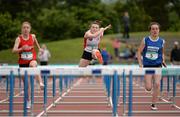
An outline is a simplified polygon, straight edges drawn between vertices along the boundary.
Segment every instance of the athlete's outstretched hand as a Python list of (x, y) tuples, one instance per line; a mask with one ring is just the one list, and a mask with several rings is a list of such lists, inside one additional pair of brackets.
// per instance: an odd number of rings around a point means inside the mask
[(109, 25), (105, 27), (105, 30), (111, 28), (112, 27), (110, 23)]

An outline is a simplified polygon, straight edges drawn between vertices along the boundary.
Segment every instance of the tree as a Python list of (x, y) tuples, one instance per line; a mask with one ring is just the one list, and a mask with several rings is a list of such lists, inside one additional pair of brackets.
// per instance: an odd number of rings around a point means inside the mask
[(161, 25), (161, 29), (163, 30), (167, 30), (169, 26), (168, 15), (168, 11), (167, 7), (166, 7), (170, 0), (136, 0), (138, 6), (144, 9), (146, 13), (150, 16), (152, 20), (150, 21), (156, 21), (160, 23)]
[(101, 3), (101, 0), (65, 0), (67, 5), (68, 5), (68, 7), (74, 6), (83, 7), (85, 8), (86, 7), (91, 4), (97, 4)]
[(172, 9), (173, 8), (175, 10), (179, 17), (180, 17), (180, 9), (179, 11), (180, 7), (180, 0), (170, 0), (170, 1), (173, 5)]
[(0, 31), (0, 50), (6, 49), (8, 48), (12, 48), (13, 44), (15, 40), (15, 37), (17, 37), (20, 30), (20, 22), (17, 20), (12, 20), (12, 18), (10, 14), (8, 13), (3, 13), (5, 14), (0, 13), (0, 28), (1, 26)]

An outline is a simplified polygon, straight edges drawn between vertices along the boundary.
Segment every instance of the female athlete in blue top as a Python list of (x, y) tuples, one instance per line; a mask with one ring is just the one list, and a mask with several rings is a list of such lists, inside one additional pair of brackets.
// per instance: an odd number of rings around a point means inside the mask
[[(150, 36), (145, 37), (142, 41), (138, 50), (138, 58), (139, 66), (142, 67), (152, 67), (156, 68), (158, 67), (162, 67), (162, 65), (166, 66), (165, 62), (164, 51), (164, 47), (165, 41), (160, 37), (159, 36), (160, 27), (159, 23), (155, 22), (151, 22), (149, 26), (150, 32)], [(151, 91), (151, 90), (153, 86), (152, 102), (151, 109), (153, 110), (157, 110), (157, 108), (155, 104), (157, 100), (159, 93), (160, 89), (160, 85), (161, 75), (157, 74), (148, 74), (148, 72), (145, 76), (145, 87), (147, 91)], [(152, 80), (154, 80), (154, 85), (152, 84)]]

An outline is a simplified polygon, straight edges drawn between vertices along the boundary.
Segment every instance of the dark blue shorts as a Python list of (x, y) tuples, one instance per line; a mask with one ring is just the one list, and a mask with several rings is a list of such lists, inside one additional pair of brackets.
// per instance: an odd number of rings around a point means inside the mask
[[(163, 66), (160, 64), (156, 64), (158, 65), (145, 65), (142, 67), (147, 68), (161, 68)], [(155, 74), (155, 70), (147, 70), (146, 69), (145, 74)]]
[(156, 68), (162, 67), (162, 64), (158, 64), (156, 65), (143, 65), (144, 68), (151, 67), (149, 68), (156, 67), (154, 68), (158, 67)]

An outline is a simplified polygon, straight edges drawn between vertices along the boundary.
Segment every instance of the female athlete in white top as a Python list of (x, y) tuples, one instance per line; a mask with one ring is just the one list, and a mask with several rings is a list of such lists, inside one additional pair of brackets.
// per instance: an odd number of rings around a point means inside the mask
[(99, 45), (101, 40), (103, 36), (104, 31), (111, 27), (111, 25), (109, 25), (104, 28), (100, 28), (100, 21), (95, 21), (91, 23), (90, 28), (88, 31), (87, 30), (84, 36), (84, 51), (79, 64), (79, 67), (84, 67), (88, 66), (91, 60), (94, 59), (98, 59), (99, 63), (102, 64), (103, 62), (101, 54), (99, 50)]

